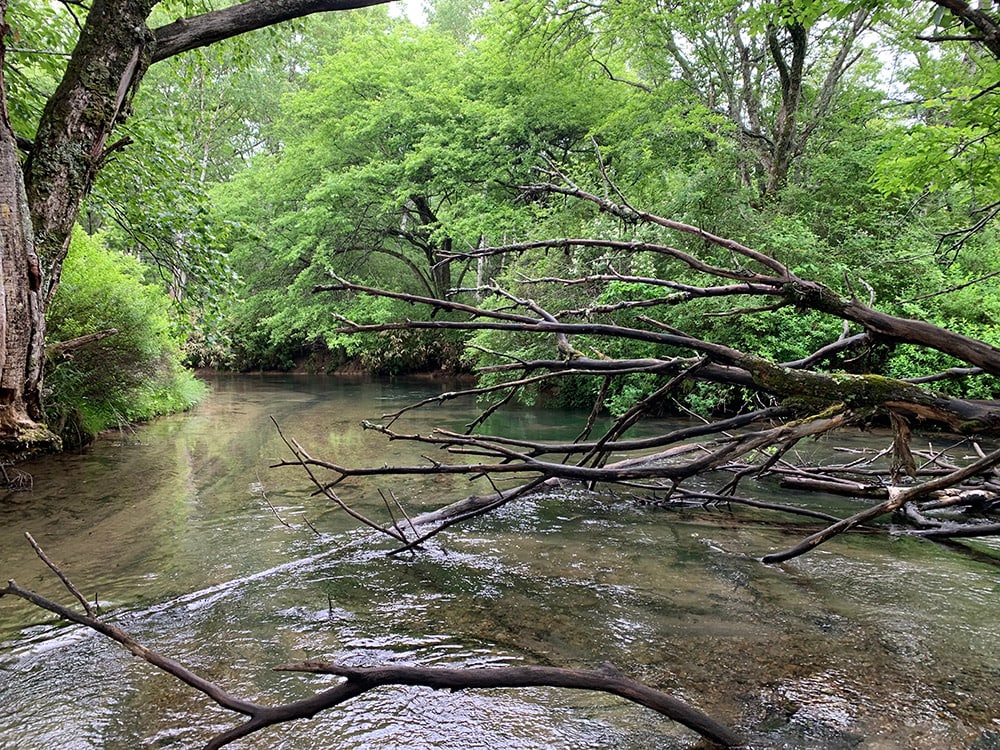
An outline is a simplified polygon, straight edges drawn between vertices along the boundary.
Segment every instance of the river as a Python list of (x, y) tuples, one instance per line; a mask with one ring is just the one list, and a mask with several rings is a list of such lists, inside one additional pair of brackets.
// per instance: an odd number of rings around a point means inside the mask
[[(367, 665), (386, 663), (462, 666), (540, 664), (589, 668), (608, 660), (633, 677), (671, 691), (749, 735), (754, 748), (1000, 748), (1000, 567), (928, 542), (884, 536), (846, 536), (784, 566), (762, 566), (760, 555), (793, 544), (807, 529), (720, 510), (678, 512), (638, 506), (624, 499), (575, 490), (525, 501), (447, 532), (416, 557), (386, 557), (389, 546), (314, 494), (301, 469), (268, 467), (287, 453), (270, 419), (315, 454), (347, 465), (421, 461), (419, 449), (359, 429), (358, 423), (448, 387), (429, 381), (378, 382), (305, 376), (233, 377), (214, 378), (210, 397), (194, 411), (104, 438), (86, 451), (31, 462), (33, 489), (0, 497), (0, 576), (68, 603), (68, 597), (22, 538), (27, 530), (87, 595), (134, 637), (249, 699), (277, 704), (329, 685), (332, 679), (277, 673), (270, 666), (311, 657)], [(198, 747), (238, 718), (90, 631), (60, 623), (19, 600), (0, 598), (0, 750), (112, 750)], [(637, 706), (606, 695), (543, 689), (452, 693), (398, 687), (373, 692), (307, 722), (267, 730), (232, 747), (301, 750), (416, 749), (694, 748), (697, 735)], [(464, 479), (452, 477), (343, 486), (342, 497), (373, 516), (386, 517), (377, 489), (394, 492), (411, 512), (429, 510), (478, 490)], [(579, 431), (579, 415), (515, 409), (491, 426), (509, 433), (564, 440)], [(403, 423), (407, 431), (427, 432), (434, 423), (459, 429), (475, 414), (475, 405), (450, 403), (415, 413)]]

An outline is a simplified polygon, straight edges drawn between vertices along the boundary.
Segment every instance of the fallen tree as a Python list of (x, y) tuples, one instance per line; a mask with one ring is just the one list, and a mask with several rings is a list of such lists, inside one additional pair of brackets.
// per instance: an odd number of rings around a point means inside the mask
[[(998, 350), (930, 324), (889, 316), (853, 299), (841, 299), (827, 286), (800, 278), (784, 265), (750, 247), (574, 190), (574, 195), (620, 217), (696, 237), (707, 251), (720, 248), (741, 262), (725, 267), (714, 258), (647, 241), (625, 250), (663, 254), (714, 283), (631, 277), (607, 268), (585, 280), (622, 281), (667, 291), (666, 295), (574, 310), (547, 310), (535, 301), (492, 287), (494, 306), (405, 295), (341, 281), (318, 290), (393, 296), (441, 310), (439, 319), (366, 326), (345, 322), (343, 330), (368, 332), (412, 328), (490, 330), (544, 337), (555, 348), (551, 358), (512, 358), (489, 369), (499, 382), (441, 394), (362, 425), (392, 440), (410, 441), (442, 450), (448, 458), (405, 466), (352, 467), (314, 456), (291, 437), (284, 438), (293, 456), (279, 464), (305, 470), (319, 493), (393, 541), (392, 552), (415, 551), (445, 529), (526, 496), (570, 483), (618, 490), (643, 503), (682, 507), (744, 507), (819, 521), (820, 529), (789, 549), (761, 555), (765, 563), (780, 563), (813, 549), (841, 533), (869, 526), (882, 515), (893, 514), (899, 531), (928, 539), (959, 539), (1000, 533), (994, 518), (1000, 499), (1000, 451), (987, 452), (975, 441), (997, 434), (999, 405), (938, 394), (926, 384), (937, 379), (901, 380), (874, 373), (838, 372), (833, 358), (885, 340), (907, 341), (946, 351), (971, 367), (941, 374), (942, 378), (998, 371)], [(245, 719), (209, 740), (205, 748), (218, 748), (273, 725), (309, 717), (383, 685), (397, 684), (454, 690), (493, 687), (545, 686), (605, 691), (653, 708), (722, 746), (739, 746), (743, 740), (725, 725), (663, 693), (626, 678), (610, 667), (587, 671), (545, 668), (473, 669), (428, 669), (418, 665), (358, 667), (315, 660), (279, 666), (286, 671), (342, 676), (342, 682), (302, 700), (271, 707), (241, 698), (141, 643), (95, 614), (67, 577), (60, 576), (84, 609), (83, 614), (9, 582), (0, 595), (15, 596), (103, 635)], [(763, 297), (853, 322), (862, 331), (841, 338), (796, 361), (779, 363), (680, 331), (650, 313), (705, 296), (721, 298)], [(603, 384), (586, 429), (572, 441), (548, 442), (475, 432), (487, 419), (525, 389), (571, 376), (595, 378)], [(410, 516), (394, 493), (383, 494), (389, 522), (371, 519), (344, 502), (336, 492), (342, 482), (436, 474), (488, 478), (494, 490), (420, 516)], [(691, 380), (737, 386), (755, 394), (758, 406), (745, 412), (644, 437), (629, 436), (630, 429)], [(858, 429), (882, 420), (892, 431), (885, 450), (851, 453), (848, 461), (806, 465), (792, 461), (793, 448), (802, 442)], [(799, 490), (833, 492), (871, 503), (870, 507), (842, 519), (803, 505), (775, 503), (737, 494), (750, 481), (776, 481)], [(397, 426), (412, 409), (462, 397), (492, 399), (464, 433), (439, 428), (427, 434), (405, 432)], [(603, 394), (614, 380), (639, 372), (656, 378), (657, 386), (599, 434), (595, 434)], [(595, 355), (594, 340), (624, 340), (654, 345), (657, 354), (628, 359)], [(474, 251), (466, 256), (515, 254), (542, 247), (562, 248), (590, 242), (621, 250), (613, 240), (558, 240)], [(915, 448), (911, 425), (934, 426), (959, 433), (944, 449)], [(717, 475), (721, 486), (713, 493), (692, 485), (691, 479)], [(528, 284), (576, 285), (585, 279), (527, 279)], [(642, 310), (628, 326), (612, 320), (616, 312)], [(531, 191), (564, 191), (553, 183), (531, 187)], [(972, 454), (969, 458), (954, 456), (959, 447)]]
[[(552, 356), (529, 359), (491, 352), (500, 362), (481, 369), (497, 382), (459, 392), (445, 393), (383, 417), (383, 424), (365, 423), (391, 440), (413, 440), (457, 457), (409, 466), (348, 467), (310, 455), (302, 446), (287, 440), (294, 457), (282, 464), (306, 467), (318, 489), (340, 504), (335, 487), (347, 479), (432, 474), (461, 474), (488, 477), (495, 489), (401, 524), (363, 520), (400, 542), (395, 551), (411, 550), (450, 525), (499, 507), (519, 497), (567, 482), (623, 489), (637, 499), (662, 505), (740, 504), (799, 515), (825, 516), (829, 526), (788, 551), (762, 555), (765, 562), (780, 562), (805, 552), (841, 533), (893, 513), (897, 531), (935, 539), (996, 535), (1000, 485), (995, 474), (1000, 452), (985, 453), (975, 441), (1000, 433), (1000, 402), (958, 398), (933, 390), (933, 384), (946, 378), (1000, 375), (1000, 348), (927, 322), (894, 316), (793, 272), (785, 263), (739, 242), (585, 191), (553, 169), (548, 181), (523, 187), (532, 200), (558, 196), (585, 203), (645, 232), (643, 240), (562, 238), (483, 248), (456, 254), (452, 260), (509, 259), (534, 251), (604, 250), (603, 266), (582, 277), (521, 278), (520, 290), (625, 283), (643, 291), (626, 300), (574, 309), (547, 309), (534, 299), (497, 286), (475, 290), (485, 302), (470, 304), (460, 290), (445, 300), (366, 287), (339, 278), (315, 291), (389, 297), (433, 308), (440, 316), (365, 326), (345, 320), (341, 331), (362, 333), (423, 329), (497, 332), (552, 341)], [(778, 362), (680, 331), (669, 323), (671, 308), (705, 298), (733, 300), (731, 314), (746, 314), (788, 306), (843, 320), (844, 334), (798, 361)], [(573, 441), (554, 444), (475, 432), (489, 416), (528, 389), (570, 377), (596, 378), (601, 384), (587, 429)], [(742, 388), (763, 408), (653, 437), (629, 438), (627, 432), (644, 417), (661, 412), (664, 402), (694, 380)], [(868, 460), (822, 466), (794, 466), (786, 456), (799, 441), (881, 423), (891, 428), (891, 445)], [(968, 366), (914, 379), (890, 378), (878, 372), (846, 372), (836, 365), (848, 355), (903, 343), (934, 349)], [(783, 482), (800, 490), (818, 490), (882, 501), (857, 515), (841, 520), (807, 509), (735, 497), (739, 485), (748, 479)], [(492, 400), (464, 433), (438, 429), (428, 434), (405, 433), (393, 425), (411, 409), (460, 397)], [(657, 385), (597, 438), (590, 437), (605, 394), (615, 380), (636, 374), (653, 376)], [(966, 436), (955, 443), (977, 453), (957, 462), (946, 450), (926, 458), (918, 468), (912, 445), (914, 426)], [(677, 273), (639, 276), (619, 272), (615, 265), (639, 253), (673, 263)], [(604, 356), (602, 342), (632, 342), (656, 349), (657, 355), (629, 359)], [(717, 493), (690, 491), (684, 482), (711, 472), (725, 473)], [(683, 248), (669, 242), (669, 235), (695, 240)], [(648, 240), (651, 228), (666, 239)], [(750, 301), (763, 298), (768, 305), (753, 307)], [(609, 463), (612, 454), (630, 458)]]
[[(623, 281), (665, 290), (660, 300), (638, 299), (605, 310), (551, 311), (499, 289), (487, 290), (517, 313), (457, 304), (452, 299), (405, 298), (466, 317), (420, 324), (408, 321), (373, 328), (348, 324), (345, 331), (427, 327), (504, 330), (554, 338), (555, 358), (514, 361), (493, 370), (512, 374), (505, 383), (441, 397), (498, 395), (466, 435), (440, 431), (424, 436), (397, 432), (389, 424), (369, 425), (392, 439), (414, 440), (461, 455), (461, 461), (409, 467), (351, 468), (316, 459), (294, 444), (294, 464), (309, 470), (319, 489), (336, 500), (335, 485), (346, 478), (447, 472), (489, 476), (497, 490), (427, 516), (373, 524), (409, 550), (448, 525), (565, 481), (615, 486), (662, 504), (725, 503), (817, 517), (829, 526), (788, 552), (769, 555), (764, 560), (786, 559), (885, 513), (899, 512), (915, 534), (930, 538), (998, 534), (990, 518), (997, 504), (996, 452), (957, 467), (945, 451), (936, 451), (917, 467), (910, 432), (911, 422), (932, 423), (971, 436), (990, 436), (998, 431), (998, 405), (945, 397), (914, 381), (888, 379), (877, 374), (819, 371), (816, 366), (839, 354), (890, 340), (931, 347), (971, 365), (941, 377), (1000, 372), (1000, 352), (987, 344), (926, 323), (892, 316), (792, 273), (786, 266), (744, 245), (553, 181), (528, 187), (527, 195), (562, 195), (590, 202), (619, 219), (686, 234), (741, 261), (730, 266), (664, 244), (571, 238), (480, 250), (454, 259), (512, 255), (538, 248), (563, 249), (590, 247), (659, 254), (724, 283), (702, 285), (631, 276), (608, 269), (583, 279), (534, 279), (532, 283), (572, 284)], [(2, 435), (17, 451), (56, 443), (40, 424), (45, 309), (58, 283), (68, 235), (97, 172), (123, 143), (108, 140), (128, 114), (130, 98), (149, 64), (220, 38), (310, 12), (368, 5), (364, 2), (248, 3), (151, 30), (145, 23), (154, 2), (98, 3), (87, 17), (84, 37), (31, 142), (13, 132), (5, 106), (1, 148), (9, 216), (5, 217), (2, 402)], [(371, 669), (312, 662), (285, 666), (287, 670), (341, 675), (346, 682), (299, 703), (269, 708), (238, 698), (95, 616), (76, 589), (64, 579), (85, 608), (82, 615), (9, 582), (0, 595), (16, 596), (106, 636), (234, 712), (250, 718), (209, 742), (215, 748), (281, 721), (307, 717), (382, 684), (417, 684), (439, 689), (542, 684), (609, 691), (655, 708), (720, 743), (734, 746), (741, 740), (724, 727), (608, 670), (581, 673), (562, 670), (438, 671), (407, 667)], [(704, 297), (766, 297), (770, 303), (816, 310), (854, 324), (863, 332), (833, 342), (800, 361), (779, 363), (682, 333), (662, 320), (639, 316), (644, 328), (593, 322), (593, 318), (627, 310), (654, 309)], [(586, 374), (606, 382), (640, 372), (664, 381), (596, 440), (587, 432), (571, 443), (555, 445), (474, 434), (472, 430), (524, 388), (545, 380)], [(738, 386), (762, 393), (770, 405), (740, 416), (647, 439), (626, 438), (628, 429), (683, 383), (692, 379)], [(798, 442), (881, 419), (889, 420), (895, 435), (884, 471), (868, 460), (820, 467), (793, 466), (785, 457)], [(800, 508), (764, 503), (735, 495), (743, 479), (769, 476), (790, 483), (878, 500), (871, 509), (842, 520)], [(572, 344), (577, 335), (647, 342), (664, 350), (662, 355), (631, 360), (589, 355)], [(996, 55), (996, 23), (963, 3), (938, 2), (967, 23)], [(731, 475), (716, 494), (688, 489), (684, 482), (708, 471)], [(342, 283), (327, 288), (374, 294), (389, 293)], [(513, 487), (499, 487), (501, 476), (514, 476)], [(926, 480), (902, 487), (905, 476)], [(17, 149), (31, 153), (23, 167)], [(954, 520), (940, 513), (962, 511)], [(611, 462), (619, 453), (635, 457)]]
[[(640, 502), (672, 507), (742, 507), (819, 522), (821, 528), (790, 548), (762, 555), (763, 562), (780, 563), (809, 551), (844, 532), (870, 526), (879, 516), (894, 514), (898, 531), (929, 539), (959, 539), (1000, 533), (994, 514), (1000, 504), (999, 451), (985, 452), (974, 440), (995, 435), (1000, 424), (1000, 405), (942, 395), (923, 382), (892, 379), (876, 373), (840, 373), (830, 366), (835, 356), (888, 340), (912, 342), (947, 352), (971, 367), (941, 377), (1000, 371), (1000, 352), (988, 345), (928, 324), (887, 315), (854, 299), (841, 299), (827, 286), (797, 277), (788, 267), (744, 245), (570, 188), (571, 195), (624, 219), (699, 238), (704, 257), (666, 244), (567, 239), (478, 250), (469, 254), (511, 255), (545, 247), (563, 248), (595, 243), (608, 249), (658, 253), (699, 274), (707, 283), (631, 277), (608, 268), (582, 279), (528, 279), (527, 284), (571, 285), (626, 280), (641, 287), (665, 289), (666, 295), (577, 310), (547, 310), (534, 301), (494, 287), (491, 306), (397, 294), (341, 281), (318, 290), (392, 296), (436, 308), (444, 314), (437, 319), (365, 326), (345, 322), (344, 331), (380, 331), (409, 328), (493, 330), (544, 337), (555, 348), (551, 358), (509, 360), (490, 369), (500, 382), (439, 395), (362, 425), (392, 440), (410, 441), (442, 450), (448, 458), (415, 465), (352, 467), (314, 456), (291, 437), (284, 438), (293, 456), (279, 464), (305, 470), (317, 489), (346, 512), (393, 540), (392, 553), (416, 550), (445, 529), (526, 496), (569, 483), (616, 489)], [(215, 749), (279, 723), (311, 717), (382, 685), (397, 684), (454, 690), (494, 687), (547, 686), (608, 692), (647, 706), (724, 746), (739, 746), (743, 740), (728, 727), (671, 696), (627, 678), (608, 666), (589, 671), (531, 667), (492, 669), (431, 669), (417, 665), (360, 667), (316, 661), (282, 665), (281, 670), (343, 677), (339, 684), (292, 703), (270, 707), (242, 698), (139, 642), (95, 613), (82, 595), (36, 546), (39, 555), (63, 580), (85, 611), (80, 613), (10, 582), (0, 594), (17, 597), (109, 638), (244, 719), (204, 745)], [(763, 297), (842, 318), (862, 328), (797, 361), (780, 363), (684, 333), (652, 314), (703, 296), (739, 299)], [(596, 378), (603, 383), (586, 429), (572, 441), (548, 442), (476, 433), (486, 420), (525, 389), (571, 376)], [(382, 494), (390, 521), (381, 523), (358, 512), (336, 494), (340, 483), (436, 474), (487, 477), (494, 491), (418, 516), (410, 516), (394, 493)], [(629, 436), (630, 429), (691, 380), (737, 386), (757, 394), (757, 409), (644, 437)], [(849, 460), (808, 466), (791, 460), (796, 444), (863, 427), (879, 419), (891, 428), (891, 439), (883, 451), (849, 452)], [(798, 490), (831, 492), (871, 503), (869, 507), (842, 519), (801, 504), (780, 504), (737, 494), (750, 481), (774, 481)], [(397, 426), (412, 409), (458, 398), (492, 399), (464, 433), (439, 428), (427, 434), (405, 432)], [(656, 378), (658, 385), (601, 433), (594, 435), (603, 394), (615, 379), (642, 372)], [(625, 360), (593, 355), (595, 339), (652, 343), (658, 354)], [(963, 434), (942, 449), (915, 448), (912, 424), (930, 425)], [(718, 475), (720, 487), (712, 493), (691, 485), (690, 479)], [(741, 262), (724, 267), (710, 252), (720, 248)], [(532, 192), (568, 193), (566, 188), (549, 183), (529, 187)], [(629, 326), (613, 320), (614, 314), (642, 309)], [(962, 446), (974, 455), (967, 459), (952, 455)]]

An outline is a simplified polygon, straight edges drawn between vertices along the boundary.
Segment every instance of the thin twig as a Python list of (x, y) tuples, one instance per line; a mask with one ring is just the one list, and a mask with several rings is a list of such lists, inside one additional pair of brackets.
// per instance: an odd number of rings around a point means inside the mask
[(257, 487), (259, 487), (259, 495), (278, 521), (287, 528), (292, 529), (294, 528), (281, 517), (267, 496), (263, 483), (261, 482), (259, 474), (256, 475), (257, 481)]
[(89, 602), (72, 582), (50, 558), (46, 554), (28, 531), (23, 534), (38, 556), (42, 561), (60, 580), (66, 588), (83, 607), (86, 613), (90, 618), (95, 616), (94, 610)]

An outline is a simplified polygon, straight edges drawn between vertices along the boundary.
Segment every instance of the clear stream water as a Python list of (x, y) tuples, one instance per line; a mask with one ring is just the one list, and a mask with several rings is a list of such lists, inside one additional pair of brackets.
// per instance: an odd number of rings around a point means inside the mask
[[(275, 673), (270, 666), (311, 657), (361, 664), (504, 665), (531, 663), (590, 668), (608, 659), (626, 673), (675, 693), (745, 732), (755, 748), (1000, 748), (1000, 566), (929, 543), (870, 535), (845, 537), (784, 566), (764, 567), (758, 557), (796, 541), (809, 527), (719, 511), (666, 511), (580, 490), (527, 501), (448, 532), (416, 558), (387, 558), (388, 546), (312, 493), (300, 470), (268, 468), (286, 454), (269, 417), (314, 453), (348, 465), (419, 461), (420, 450), (360, 430), (358, 423), (447, 388), (449, 384), (290, 377), (219, 377), (208, 400), (194, 411), (102, 440), (84, 453), (44, 459), (25, 467), (34, 477), (34, 491), (0, 496), (0, 576), (66, 602), (68, 597), (22, 539), (28, 530), (86, 594), (133, 636), (247, 698), (275, 703), (299, 698), (330, 684), (331, 678)], [(196, 748), (238, 719), (104, 639), (7, 597), (0, 599), (0, 750)], [(538, 748), (695, 748), (698, 736), (640, 707), (603, 695), (544, 689), (451, 693), (399, 688), (370, 693), (310, 721), (267, 730), (232, 747), (300, 750), (380, 748), (528, 750)], [(343, 486), (343, 499), (380, 518), (385, 514), (377, 489), (392, 491), (415, 513), (478, 491), (463, 478), (438, 478)], [(490, 426), (508, 433), (563, 439), (579, 431), (578, 414), (513, 411)], [(459, 429), (475, 412), (474, 406), (450, 404), (416, 413), (400, 427), (423, 433), (439, 422)], [(802, 499), (848, 512), (845, 500)]]

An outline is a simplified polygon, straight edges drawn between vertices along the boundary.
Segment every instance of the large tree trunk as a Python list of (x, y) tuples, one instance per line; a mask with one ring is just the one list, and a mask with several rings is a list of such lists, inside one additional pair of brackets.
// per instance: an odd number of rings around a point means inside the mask
[(43, 425), (42, 388), (46, 308), (55, 292), (74, 224), (103, 160), (106, 142), (149, 56), (143, 51), (153, 38), (144, 21), (152, 6), (151, 0), (124, 3), (111, 0), (95, 1), (63, 79), (44, 111), (31, 152), (22, 170), (8, 111), (4, 86), (0, 136), (0, 205), (3, 239), (2, 369), (0, 373), (0, 456), (17, 457), (59, 448), (59, 439)]
[(766, 198), (775, 196), (787, 183), (789, 169), (798, 147), (798, 115), (802, 95), (806, 53), (808, 42), (807, 31), (801, 23), (796, 22), (786, 25), (781, 29), (787, 36), (788, 53), (787, 58), (779, 29), (773, 26), (768, 29), (767, 36), (768, 48), (780, 78), (780, 102), (773, 129), (773, 146), (766, 164), (768, 173), (765, 194)]
[[(16, 138), (11, 126), (6, 99), (6, 83), (3, 75), (6, 47), (0, 38), (0, 254), (0, 271), (2, 278), (0, 289), (0, 455), (14, 455), (59, 447), (58, 439), (36, 421), (41, 417), (40, 368), (44, 323), (41, 276), (35, 250), (26, 194), (18, 157)], [(0, 0), (0, 28), (6, 30), (6, 0)]]
[(116, 123), (126, 115), (126, 106), (151, 57), (153, 34), (146, 26), (146, 19), (157, 0), (95, 0), (60, 85), (47, 103), (40, 122), (35, 142), (25, 168), (25, 181), (38, 252), (41, 259), (45, 302), (51, 301), (56, 289), (72, 231), (84, 199), (90, 191), (103, 160), (109, 137)]

